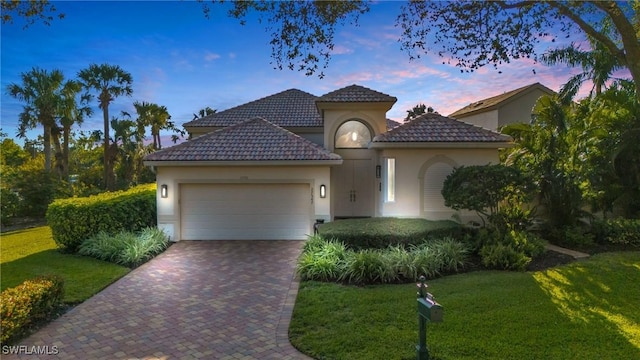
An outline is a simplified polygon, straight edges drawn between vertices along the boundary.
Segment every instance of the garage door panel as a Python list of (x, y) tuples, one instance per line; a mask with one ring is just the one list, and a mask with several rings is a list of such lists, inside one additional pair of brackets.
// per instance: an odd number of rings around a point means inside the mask
[(310, 189), (308, 184), (181, 184), (181, 227), (182, 239), (188, 240), (267, 239), (305, 239), (311, 228), (311, 206)]

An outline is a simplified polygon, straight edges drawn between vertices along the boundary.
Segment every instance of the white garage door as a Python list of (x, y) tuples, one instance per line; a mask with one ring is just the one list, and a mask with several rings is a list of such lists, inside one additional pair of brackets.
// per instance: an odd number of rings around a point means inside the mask
[(181, 236), (185, 240), (303, 240), (311, 231), (311, 199), (309, 184), (181, 184)]

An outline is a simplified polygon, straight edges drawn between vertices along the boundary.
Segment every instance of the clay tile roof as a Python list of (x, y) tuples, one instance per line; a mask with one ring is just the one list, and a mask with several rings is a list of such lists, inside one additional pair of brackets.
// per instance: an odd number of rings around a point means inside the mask
[(331, 152), (316, 144), (267, 121), (261, 118), (254, 118), (201, 136), (189, 141), (151, 154), (145, 157), (144, 161), (268, 161), (291, 160), (341, 160), (340, 156)]
[(296, 89), (290, 89), (254, 101), (212, 114), (208, 116), (185, 123), (184, 127), (224, 127), (236, 124), (249, 119), (260, 117), (265, 119), (280, 127), (319, 127), (323, 126), (323, 121), (315, 106), (316, 96), (306, 92)]
[(450, 114), (449, 117), (460, 117), (472, 113), (495, 109), (502, 104), (514, 99), (528, 92), (533, 89), (537, 88), (549, 94), (555, 94), (555, 92), (547, 87), (539, 83), (536, 83), (509, 91), (499, 95), (477, 101), (470, 104)]
[(327, 93), (316, 100), (319, 102), (392, 102), (396, 102), (398, 98), (355, 84)]
[(387, 118), (386, 120), (387, 130), (390, 130), (401, 125), (402, 123)]
[(413, 142), (452, 142), (456, 143), (465, 142), (509, 142), (511, 138), (505, 135), (450, 118), (441, 115), (436, 113), (427, 113), (377, 136), (373, 140), (374, 143), (387, 142), (402, 143)]

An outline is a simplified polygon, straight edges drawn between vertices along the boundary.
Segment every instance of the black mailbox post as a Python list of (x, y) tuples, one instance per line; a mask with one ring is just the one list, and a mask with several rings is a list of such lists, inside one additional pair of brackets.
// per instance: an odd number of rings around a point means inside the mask
[(443, 309), (441, 305), (436, 302), (432, 294), (426, 291), (425, 277), (421, 276), (419, 279), (420, 283), (417, 284), (418, 288), (418, 297), (417, 302), (419, 326), (419, 342), (416, 347), (417, 353), (417, 360), (428, 360), (430, 359), (426, 342), (426, 325), (428, 321), (435, 322), (443, 322)]

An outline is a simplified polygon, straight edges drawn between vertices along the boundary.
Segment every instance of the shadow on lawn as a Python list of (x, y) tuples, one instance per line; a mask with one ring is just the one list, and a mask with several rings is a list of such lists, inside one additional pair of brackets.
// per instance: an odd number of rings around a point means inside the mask
[[(533, 278), (555, 306), (559, 312), (578, 326), (601, 326), (624, 337), (633, 348), (640, 357), (640, 309), (637, 302), (640, 297), (640, 290), (638, 286), (640, 282), (640, 263), (632, 261), (633, 257), (623, 255), (623, 262), (617, 257), (615, 262), (604, 253), (597, 262), (578, 262), (568, 266), (551, 269), (533, 274)], [(612, 339), (601, 339), (601, 341), (608, 341)]]

